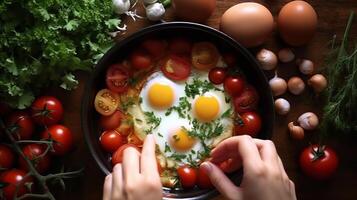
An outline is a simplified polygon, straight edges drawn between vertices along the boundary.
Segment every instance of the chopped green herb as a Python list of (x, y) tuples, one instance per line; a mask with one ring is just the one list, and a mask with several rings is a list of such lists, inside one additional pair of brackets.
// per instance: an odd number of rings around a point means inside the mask
[(135, 121), (139, 122), (143, 122), (141, 119), (135, 118)]
[(226, 96), (225, 97), (225, 101), (226, 103), (230, 103), (231, 99), (230, 97)]
[(135, 103), (135, 99), (136, 101), (135, 97), (128, 97), (122, 98), (122, 96), (120, 100), (121, 104), (121, 108), (123, 111), (127, 111), (129, 107), (133, 106)]
[(141, 104), (143, 100), (142, 97), (139, 97), (139, 104)]
[(157, 128), (160, 124), (161, 122), (161, 118), (154, 116), (156, 115), (152, 112), (144, 112), (145, 117), (146, 115), (147, 121), (148, 123), (152, 125), (153, 125), (152, 128), (153, 129)]
[(165, 142), (165, 148), (164, 152), (166, 153), (167, 152), (171, 152), (171, 149), (169, 145)]
[(192, 154), (196, 154), (196, 151), (192, 149), (191, 152)]
[(159, 137), (163, 137), (163, 135), (159, 132), (157, 133)]
[(221, 116), (221, 118), (228, 118), (232, 116), (232, 108), (228, 108)]
[(176, 111), (179, 115), (179, 117), (184, 118), (186, 117), (184, 116), (188, 116), (188, 114), (191, 109), (191, 105), (187, 98), (188, 97), (180, 97), (179, 100), (179, 104), (178, 106), (174, 106), (168, 109), (164, 116), (168, 116), (169, 115), (173, 112), (171, 111)]
[(196, 119), (195, 118), (192, 122), (192, 126), (193, 126), (191, 130), (188, 130), (188, 134), (193, 137), (195, 137), (201, 139), (202, 141), (216, 137), (222, 134), (223, 132), (223, 125), (217, 120), (214, 121), (209, 123), (201, 123)]
[(187, 97), (189, 97), (193, 98), (197, 95), (201, 95), (209, 91), (214, 90), (219, 91), (223, 91), (220, 89), (215, 87), (212, 83), (207, 80), (205, 80), (203, 81), (197, 78), (194, 78), (192, 83), (188, 84), (185, 85), (185, 92)]
[(186, 158), (186, 155), (184, 154), (177, 154), (175, 153), (170, 156), (169, 157), (177, 161), (183, 161), (181, 160)]

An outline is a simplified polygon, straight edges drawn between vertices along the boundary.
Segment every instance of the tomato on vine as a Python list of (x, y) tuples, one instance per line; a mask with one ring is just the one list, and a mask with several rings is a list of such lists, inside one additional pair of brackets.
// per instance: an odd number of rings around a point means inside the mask
[(49, 140), (47, 139), (52, 139), (54, 142), (53, 146), (54, 150), (53, 154), (61, 156), (66, 154), (67, 153), (72, 149), (73, 143), (73, 136), (71, 130), (66, 127), (62, 125), (52, 125), (46, 130), (42, 133), (41, 138), (44, 139)]
[(30, 139), (33, 134), (34, 130), (34, 124), (30, 116), (27, 112), (23, 111), (16, 111), (11, 114), (10, 115), (7, 120), (7, 127), (10, 132), (16, 140), (25, 140)]
[(52, 96), (41, 96), (43, 97), (38, 97), (33, 103), (31, 107), (32, 115), (34, 122), (40, 125), (45, 125), (47, 126), (55, 124), (62, 120), (63, 116), (63, 107), (61, 102), (56, 98)]
[(9, 200), (15, 198), (16, 189), (18, 186), (17, 197), (19, 197), (29, 192), (28, 188), (24, 185), (31, 182), (32, 182), (32, 178), (28, 177), (26, 177), (26, 172), (16, 169), (11, 169), (1, 174), (0, 179), (0, 183), (4, 184), (2, 189), (4, 197)]
[(15, 158), (15, 156), (12, 150), (7, 146), (3, 144), (0, 144), (0, 168), (9, 169), (13, 166)]
[[(39, 173), (43, 173), (47, 171), (50, 167), (50, 165), (51, 159), (49, 154), (45, 152), (46, 150), (46, 145), (41, 144), (37, 144), (33, 143), (35, 144), (29, 144), (23, 147), (22, 150), (23, 154), (33, 163), (36, 169)], [(21, 157), (19, 157), (18, 164), (19, 162), (20, 169), (22, 169), (26, 171), (28, 171), (28, 166), (25, 160)]]

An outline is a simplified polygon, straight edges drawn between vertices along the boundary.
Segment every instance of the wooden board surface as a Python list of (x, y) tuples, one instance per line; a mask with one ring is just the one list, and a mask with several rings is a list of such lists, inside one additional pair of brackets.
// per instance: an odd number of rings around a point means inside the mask
[[(279, 154), (284, 164), (288, 174), (295, 183), (298, 199), (310, 200), (321, 199), (338, 199), (342, 200), (357, 199), (357, 142), (353, 139), (343, 138), (339, 140), (330, 141), (327, 143), (335, 147), (340, 157), (340, 166), (336, 175), (332, 180), (323, 182), (316, 182), (302, 175), (297, 163), (298, 157), (302, 148), (306, 146), (311, 142), (316, 141), (316, 132), (309, 133), (304, 141), (295, 142), (290, 139), (288, 135), (286, 126), (288, 122), (293, 121), (301, 114), (306, 111), (312, 111), (321, 114), (321, 100), (313, 96), (308, 92), (304, 92), (304, 94), (298, 97), (288, 94), (284, 95), (291, 103), (292, 109), (287, 117), (277, 117), (275, 124), (274, 134), (272, 139), (276, 145)], [(76, 136), (77, 144), (76, 150), (71, 154), (66, 162), (66, 166), (73, 168), (84, 166), (85, 170), (84, 176), (77, 180), (67, 184), (67, 192), (62, 192), (58, 191), (58, 199), (75, 200), (81, 199), (92, 200), (96, 200), (101, 199), (102, 193), (102, 187), (104, 176), (92, 158), (84, 141), (80, 120), (81, 99), (88, 74), (79, 74), (81, 81), (80, 85), (78, 89), (70, 93), (62, 91), (49, 91), (50, 95), (52, 93), (60, 97), (63, 102), (66, 111), (64, 123), (71, 128)], [(323, 67), (323, 62), (328, 50), (328, 43), (334, 34), (341, 37), (349, 14), (353, 10), (357, 12), (357, 0), (315, 0), (310, 2), (315, 8), (319, 17), (319, 21), (317, 33), (313, 40), (304, 48), (295, 49), (299, 58), (308, 58), (314, 61), (317, 66)], [(220, 16), (231, 6), (243, 1), (231, 0), (218, 0), (215, 12), (207, 22), (207, 24), (215, 28), (219, 27)], [(126, 34), (119, 38), (119, 40), (144, 27), (151, 24), (145, 20), (140, 20), (134, 23), (132, 20), (127, 18), (128, 30)], [(288, 78), (299, 73), (295, 64), (285, 64), (278, 67), (278, 72), (281, 77)], [(264, 1), (255, 1), (262, 3), (270, 9), (275, 18), (278, 12), (285, 3), (290, 1), (284, 0), (268, 0)], [(273, 35), (264, 46), (275, 51), (286, 46), (280, 42), (275, 31)], [(356, 19), (352, 29), (351, 38), (357, 39), (357, 21)], [(170, 9), (166, 14), (165, 20), (170, 21), (175, 20), (173, 11)], [(139, 5), (139, 14), (143, 13)], [(271, 73), (266, 75), (270, 77)], [(216, 199), (223, 199), (219, 197)]]

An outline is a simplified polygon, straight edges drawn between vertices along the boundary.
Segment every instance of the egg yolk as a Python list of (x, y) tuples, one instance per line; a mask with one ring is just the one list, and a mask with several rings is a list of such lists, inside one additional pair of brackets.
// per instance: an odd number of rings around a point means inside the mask
[(182, 128), (176, 132), (173, 133), (175, 134), (172, 134), (169, 141), (172, 148), (179, 152), (185, 152), (189, 150), (193, 147), (196, 142), (195, 138), (192, 137), (188, 135), (187, 131), (184, 129)]
[(154, 107), (159, 108), (161, 109), (170, 107), (173, 103), (174, 99), (174, 93), (172, 89), (169, 85), (158, 83), (156, 83), (151, 86), (148, 92), (148, 96), (150, 104)]
[(200, 120), (204, 122), (208, 122), (214, 119), (215, 119), (219, 112), (219, 103), (217, 99), (215, 97), (211, 96), (199, 96), (196, 100), (195, 102), (194, 109), (195, 114), (199, 120)]

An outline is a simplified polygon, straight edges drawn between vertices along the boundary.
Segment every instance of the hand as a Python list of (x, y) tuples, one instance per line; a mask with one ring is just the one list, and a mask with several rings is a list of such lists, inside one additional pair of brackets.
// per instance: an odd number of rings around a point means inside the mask
[[(295, 189), (294, 183), (289, 179), (284, 169), (282, 162), (277, 153), (274, 144), (269, 140), (265, 140), (254, 139), (249, 136), (235, 136), (224, 141), (217, 146), (211, 153), (211, 160), (202, 164), (210, 178), (213, 185), (227, 198), (233, 200), (296, 200)], [(218, 165), (227, 172), (230, 172), (236, 170), (241, 167), (243, 167), (243, 177), (241, 185), (238, 187), (232, 183), (220, 168), (215, 165)]]
[(155, 153), (155, 142), (152, 135), (148, 135), (144, 143), (141, 155), (135, 148), (130, 147), (124, 150), (123, 159), (123, 163), (115, 165), (112, 173), (105, 178), (103, 193), (103, 200), (138, 200), (142, 199), (153, 200), (158, 200), (162, 199), (162, 186), (159, 175), (157, 165)]

